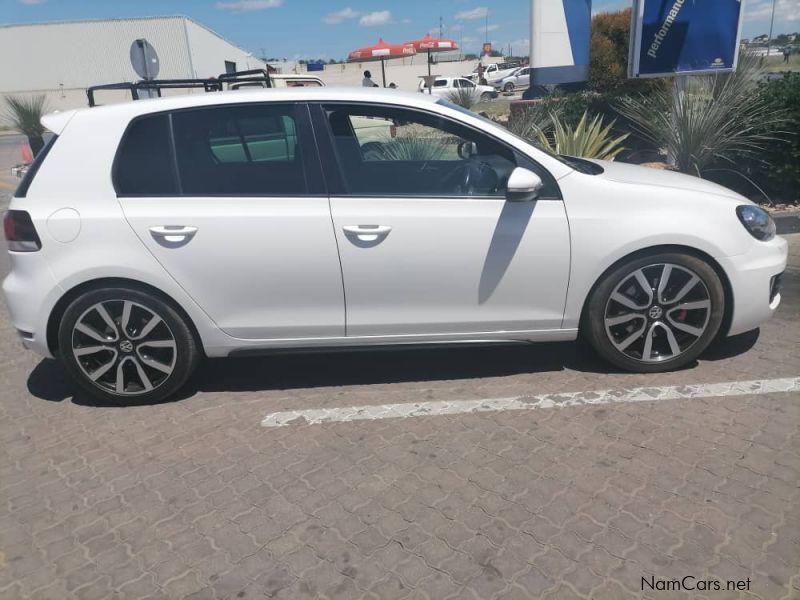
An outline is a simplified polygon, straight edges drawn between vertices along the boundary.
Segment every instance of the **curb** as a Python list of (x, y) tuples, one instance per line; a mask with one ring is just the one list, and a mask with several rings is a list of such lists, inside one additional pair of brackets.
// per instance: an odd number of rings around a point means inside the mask
[(777, 230), (777, 234), (782, 235), (796, 233), (800, 233), (800, 211), (784, 211), (786, 212), (775, 213), (771, 215), (776, 224)]

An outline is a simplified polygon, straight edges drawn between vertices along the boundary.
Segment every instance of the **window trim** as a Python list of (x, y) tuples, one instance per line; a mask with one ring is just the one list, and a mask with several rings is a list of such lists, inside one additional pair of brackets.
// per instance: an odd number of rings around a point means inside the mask
[[(279, 198), (299, 198), (328, 197), (328, 193), (321, 175), (322, 171), (320, 155), (312, 127), (307, 103), (300, 101), (291, 101), (285, 102), (268, 101), (262, 102), (229, 103), (195, 106), (185, 108), (150, 112), (138, 115), (131, 119), (127, 125), (117, 146), (111, 170), (112, 185), (117, 198)], [(178, 162), (172, 118), (174, 114), (200, 110), (248, 107), (258, 107), (281, 106), (289, 106), (293, 108), (297, 136), (300, 141), (300, 152), (303, 163), (303, 176), (306, 187), (306, 193), (298, 194), (210, 194), (188, 194), (183, 192)], [(117, 180), (117, 174), (120, 167), (120, 157), (121, 151), (134, 125), (142, 119), (156, 117), (162, 115), (167, 115), (170, 161), (170, 168), (176, 183), (177, 192), (169, 194), (125, 194), (120, 192)]]
[(26, 198), (29, 188), (46, 158), (59, 136), (56, 134), (52, 134), (52, 137), (47, 141), (29, 166), (25, 174), (18, 185), (12, 197), (17, 198)]
[[(484, 200), (507, 201), (506, 195), (478, 195), (470, 196), (456, 195), (410, 194), (382, 195), (352, 194), (348, 192), (341, 160), (336, 149), (333, 133), (325, 113), (325, 107), (332, 105), (377, 107), (414, 112), (446, 120), (453, 124), (489, 138), (509, 151), (518, 163), (521, 158), (535, 168), (531, 169), (544, 180), (548, 179), (550, 184), (556, 192), (555, 196), (542, 197), (535, 200), (563, 202), (563, 195), (556, 179), (547, 169), (535, 160), (499, 138), (479, 128), (441, 113), (408, 106), (376, 102), (350, 101), (317, 101), (309, 103), (315, 125), (315, 138), (319, 140), (320, 136), (326, 139), (325, 148), (320, 148), (320, 156), (327, 179), (336, 183), (330, 187), (330, 197), (359, 199), (368, 198), (393, 199), (435, 199)], [(331, 179), (332, 171), (336, 173), (335, 179)], [(529, 167), (518, 164), (517, 166)], [(324, 128), (320, 131), (316, 128)]]

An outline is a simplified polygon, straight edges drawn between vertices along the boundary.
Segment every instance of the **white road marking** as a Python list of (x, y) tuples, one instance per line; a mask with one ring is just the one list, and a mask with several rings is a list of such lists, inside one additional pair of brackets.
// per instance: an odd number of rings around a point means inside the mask
[(490, 399), (416, 402), (285, 411), (268, 414), (261, 423), (263, 427), (279, 427), (289, 425), (309, 425), (327, 423), (460, 414), (517, 410), (529, 410), (650, 401), (689, 399), (800, 392), (800, 377), (789, 378), (726, 382), (720, 383), (636, 388), (549, 394)]

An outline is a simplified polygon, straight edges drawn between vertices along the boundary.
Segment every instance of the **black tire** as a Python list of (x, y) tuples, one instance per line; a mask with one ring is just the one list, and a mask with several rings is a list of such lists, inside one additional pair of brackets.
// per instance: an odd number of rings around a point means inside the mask
[(509, 82), (510, 83), (505, 84), (504, 89), (505, 92), (507, 93), (511, 93), (513, 92), (515, 88), (514, 84)]
[[(694, 361), (711, 343), (719, 331), (725, 312), (725, 292), (717, 272), (704, 260), (688, 254), (665, 252), (626, 260), (617, 265), (605, 274), (592, 291), (585, 308), (581, 324), (581, 332), (604, 360), (626, 371), (645, 373), (663, 372), (678, 369)], [(646, 309), (629, 310), (629, 315), (638, 314), (632, 320), (607, 327), (605, 318), (614, 319), (608, 312), (617, 308), (624, 318), (626, 308), (611, 297), (620, 285), (624, 284), (635, 291), (637, 284), (646, 297), (647, 293), (636, 281), (635, 273), (639, 270), (652, 285), (658, 266), (671, 265), (671, 272), (678, 274), (677, 286), (664, 290), (664, 299), (668, 299), (676, 287), (691, 285), (690, 273), (695, 275), (705, 287), (695, 284), (684, 298), (691, 299), (690, 293), (699, 298), (707, 296), (710, 303), (709, 308), (698, 308), (691, 312), (697, 323), (678, 323), (684, 327), (691, 325), (700, 332), (700, 323), (705, 323), (701, 335), (690, 334), (672, 327), (671, 312), (678, 310), (679, 319), (685, 320), (689, 312), (680, 308), (679, 304), (690, 305), (689, 301), (659, 303), (658, 292), (651, 288), (652, 304)], [(670, 352), (662, 358), (653, 349), (657, 343), (666, 348), (672, 348), (671, 341), (680, 342), (681, 353)], [(640, 327), (644, 327), (644, 333), (623, 350), (618, 347), (633, 339)], [(642, 347), (639, 357), (633, 356), (638, 346)], [(645, 337), (655, 335), (647, 347)], [(672, 333), (672, 338), (667, 334), (667, 324)], [(701, 304), (706, 302), (702, 300), (690, 304)], [(654, 342), (660, 333), (662, 339)]]
[[(144, 404), (157, 403), (168, 399), (184, 385), (195, 369), (201, 357), (201, 351), (186, 319), (171, 305), (155, 295), (133, 287), (112, 286), (88, 290), (72, 301), (66, 309), (59, 323), (57, 355), (75, 384), (85, 393), (104, 404)], [(105, 331), (106, 343), (90, 338), (81, 330), (75, 330), (80, 321), (85, 326), (91, 320), (92, 335)], [(121, 316), (116, 316), (126, 305), (130, 307), (126, 321), (128, 325), (126, 332), (122, 333)], [(102, 306), (116, 326), (116, 331), (105, 324), (97, 305)], [(116, 377), (121, 373), (124, 389), (122, 393), (110, 388), (117, 385)], [(88, 374), (94, 374), (111, 364), (95, 384)], [(102, 347), (99, 351), (78, 357), (75, 352)], [(153, 314), (161, 320), (147, 332)], [(133, 341), (123, 348), (123, 343), (142, 333), (146, 336)], [(172, 369), (168, 374), (163, 372), (164, 366)], [(111, 340), (110, 334), (117, 337)]]
[(488, 93), (489, 92), (485, 92), (481, 94), (480, 99), (481, 102), (488, 102), (492, 100), (492, 94)]

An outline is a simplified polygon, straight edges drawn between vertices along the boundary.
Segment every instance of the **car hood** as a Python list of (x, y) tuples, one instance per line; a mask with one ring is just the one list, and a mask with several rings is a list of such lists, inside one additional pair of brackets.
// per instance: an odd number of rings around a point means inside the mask
[(604, 173), (598, 176), (617, 182), (671, 188), (679, 190), (709, 194), (731, 198), (743, 202), (749, 203), (751, 202), (739, 194), (723, 186), (704, 179), (676, 172), (616, 162), (592, 159), (591, 161), (599, 165), (604, 169)]

